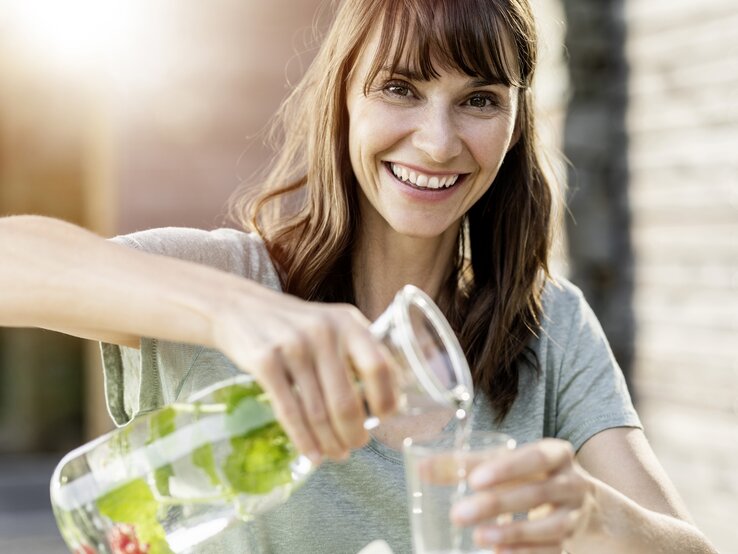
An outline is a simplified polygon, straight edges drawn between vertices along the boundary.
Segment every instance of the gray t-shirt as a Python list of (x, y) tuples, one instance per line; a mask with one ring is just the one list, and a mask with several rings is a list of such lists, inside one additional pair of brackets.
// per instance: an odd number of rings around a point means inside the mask
[[(495, 425), (495, 411), (484, 394), (475, 396), (473, 411), (473, 428), (509, 433), (519, 444), (554, 436), (571, 442), (575, 450), (596, 433), (612, 427), (641, 427), (623, 378), (600, 326), (579, 290), (564, 279), (557, 279), (558, 285), (547, 284), (544, 293), (544, 313), (539, 337), (529, 343), (541, 366), (540, 376), (521, 364), (518, 399), (501, 425)], [(373, 439), (365, 448), (354, 451), (348, 461), (340, 463), (325, 462), (286, 503), (250, 522), (233, 526), (196, 550), (205, 553), (268, 552), (279, 554), (355, 554), (374, 539), (385, 539), (396, 554), (409, 554), (411, 550), (402, 454)], [(107, 344), (102, 345), (108, 408), (116, 424), (123, 425), (135, 417), (177, 400), (183, 400), (202, 388), (239, 372), (222, 353), (203, 347), (142, 338), (139, 350)], [(277, 274), (260, 237), (227, 228), (209, 232), (194, 229), (166, 228), (130, 234), (112, 240), (141, 250), (201, 263), (249, 278), (275, 290), (281, 290)]]

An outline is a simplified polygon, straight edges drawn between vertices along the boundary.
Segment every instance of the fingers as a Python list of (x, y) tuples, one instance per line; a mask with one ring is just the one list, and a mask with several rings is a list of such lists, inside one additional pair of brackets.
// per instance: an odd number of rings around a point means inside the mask
[(545, 439), (519, 447), (508, 455), (498, 457), (488, 463), (481, 465), (470, 474), (469, 481), (471, 487), (477, 490), (505, 482), (527, 480), (534, 476), (545, 476), (572, 462), (575, 454), (569, 442), (555, 439)]
[[(474, 536), (478, 545), (489, 548), (495, 547), (494, 552), (534, 553), (561, 552), (563, 543), (574, 534), (587, 517), (588, 504), (587, 499), (590, 482), (574, 460), (573, 450), (567, 442), (554, 439), (545, 439), (480, 464), (470, 474), (469, 481), (475, 493), (456, 503), (451, 510), (452, 521), (459, 526), (475, 525)], [(528, 519), (504, 522), (501, 516), (528, 512)]]
[(504, 546), (496, 547), (491, 551), (495, 554), (562, 554), (562, 547), (559, 545), (516, 545), (514, 546), (510, 545), (508, 546)]
[(568, 472), (555, 475), (548, 479), (527, 483), (513, 487), (509, 486), (501, 486), (490, 488), (468, 497), (457, 503), (452, 510), (452, 518), (458, 525), (468, 525), (481, 522), (503, 514), (525, 512), (547, 503), (559, 506), (566, 506), (575, 507), (581, 504), (584, 493), (584, 484), (580, 482), (580, 478), (574, 474)]
[(394, 361), (389, 353), (371, 334), (366, 326), (355, 324), (352, 330), (345, 335), (345, 345), (350, 362), (363, 388), (363, 392), (371, 413), (381, 419), (390, 415), (396, 410), (395, 379), (395, 372), (392, 368)]
[(316, 349), (317, 371), (321, 384), (322, 389), (325, 393), (328, 412), (336, 434), (344, 448), (357, 448), (366, 443), (369, 437), (362, 424), (367, 416), (360, 397), (355, 386), (346, 360), (341, 360), (334, 345), (329, 342), (321, 342)]
[(557, 554), (561, 553), (561, 544), (573, 534), (576, 529), (579, 512), (559, 507), (545, 518), (537, 520), (521, 520), (499, 525), (490, 524), (478, 526), (474, 531), (474, 539), (476, 544), (490, 548), (498, 545), (498, 551), (505, 551), (503, 547), (509, 547), (511, 552), (548, 552), (547, 549), (554, 548)]
[(343, 306), (333, 310), (329, 317), (325, 317), (322, 326), (315, 330), (320, 340), (315, 341), (316, 349), (317, 369), (326, 398), (326, 402), (337, 434), (344, 444), (351, 448), (360, 447), (368, 441), (369, 436), (363, 425), (368, 416), (363, 401), (365, 400), (371, 414), (381, 419), (392, 413), (396, 406), (395, 390), (389, 356), (368, 330), (368, 324), (356, 308)]
[(462, 474), (456, 458), (453, 453), (443, 453), (428, 459), (418, 460), (417, 470), (419, 478), (425, 482), (441, 486), (447, 486), (457, 484)]
[(295, 386), (296, 399), (302, 406), (302, 411), (313, 434), (316, 437), (321, 454), (333, 459), (343, 459), (347, 457), (349, 444), (334, 427), (335, 418), (331, 417), (323, 390), (332, 390), (325, 387), (320, 381), (314, 365), (314, 359), (307, 345), (298, 339), (291, 343), (289, 349), (283, 353), (284, 362)]
[(260, 381), (271, 398), (276, 415), (299, 450), (315, 461), (324, 456), (338, 460), (347, 458), (350, 449), (361, 447), (370, 439), (363, 425), (367, 417), (363, 397), (355, 383), (358, 378), (362, 383), (366, 401), (371, 413), (381, 418), (394, 411), (396, 403), (389, 355), (370, 333), (367, 323), (355, 307), (333, 305), (329, 307), (314, 305), (291, 311), (290, 318), (275, 316), (263, 325), (264, 342), (241, 363)]
[(262, 354), (254, 364), (255, 374), (263, 388), (270, 398), (275, 415), (298, 450), (304, 454), (314, 463), (319, 463), (321, 458), (321, 449), (318, 441), (307, 423), (307, 419), (302, 410), (302, 402), (295, 396), (292, 384), (288, 379), (280, 358), (275, 352)]
[(419, 476), (423, 481), (437, 485), (450, 485), (457, 484), (460, 479), (464, 478), (478, 466), (494, 455), (494, 452), (467, 452), (456, 451), (452, 452), (442, 453), (429, 458), (418, 461), (418, 470)]

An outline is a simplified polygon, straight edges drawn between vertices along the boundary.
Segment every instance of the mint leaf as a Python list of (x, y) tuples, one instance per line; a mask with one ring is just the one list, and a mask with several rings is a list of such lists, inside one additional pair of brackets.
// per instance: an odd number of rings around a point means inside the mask
[(224, 464), (224, 472), (229, 482), (236, 492), (250, 494), (266, 494), (277, 486), (292, 483), (292, 477), (291, 462), (297, 457), (298, 453), (279, 424), (275, 422), (253, 431), (241, 437), (231, 438), (232, 452), (227, 458)]
[(193, 451), (192, 456), (192, 461), (195, 466), (201, 468), (207, 475), (212, 485), (216, 486), (220, 485), (221, 482), (215, 467), (215, 460), (212, 446), (211, 444), (207, 444)]
[[(149, 420), (150, 434), (146, 444), (150, 444), (154, 442), (158, 439), (173, 433), (176, 429), (176, 424), (177, 410), (172, 406), (167, 406), (150, 415)], [(170, 496), (169, 483), (169, 479), (173, 474), (173, 470), (172, 465), (168, 464), (163, 466), (156, 468), (154, 472), (154, 480), (157, 493), (161, 496)]]
[(141, 543), (149, 545), (149, 554), (173, 554), (166, 542), (164, 529), (157, 519), (158, 504), (146, 482), (142, 479), (135, 479), (99, 498), (96, 502), (99, 512), (114, 522), (127, 524), (135, 527), (136, 534)]

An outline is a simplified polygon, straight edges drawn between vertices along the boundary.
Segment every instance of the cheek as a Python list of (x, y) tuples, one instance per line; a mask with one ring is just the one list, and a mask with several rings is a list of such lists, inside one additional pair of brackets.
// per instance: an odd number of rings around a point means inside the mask
[(511, 144), (513, 129), (513, 125), (501, 124), (491, 127), (481, 127), (469, 133), (466, 142), (472, 156), (476, 161), (480, 167), (487, 171), (496, 170), (501, 164)]
[(371, 137), (371, 130), (367, 129), (366, 116), (361, 112), (365, 111), (361, 109), (355, 109), (349, 112), (349, 147), (352, 163), (355, 164), (358, 162), (357, 156), (361, 153), (365, 152), (367, 148), (367, 137)]
[(390, 109), (367, 102), (366, 104), (357, 106), (349, 113), (350, 123), (349, 134), (350, 146), (352, 153), (358, 150), (363, 155), (375, 155), (389, 149), (402, 138), (403, 132), (401, 124), (403, 120), (399, 114)]
[(368, 183), (373, 180), (372, 175), (376, 172), (373, 168), (373, 155), (376, 149), (373, 142), (376, 138), (372, 126), (364, 116), (350, 119), (349, 136), (349, 155), (352, 168), (354, 175), (362, 189), (366, 187)]

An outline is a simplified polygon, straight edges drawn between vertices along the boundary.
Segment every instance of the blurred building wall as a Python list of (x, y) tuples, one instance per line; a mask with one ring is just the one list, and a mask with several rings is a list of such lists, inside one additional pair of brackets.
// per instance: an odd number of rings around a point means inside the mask
[[(539, 154), (548, 177), (557, 194), (563, 199), (566, 193), (567, 179), (567, 164), (564, 154), (564, 125), (567, 115), (567, 103), (570, 93), (570, 83), (568, 61), (564, 45), (567, 26), (562, 2), (561, 1), (532, 2), (537, 24), (539, 43), (539, 57), (534, 84), (534, 92), (536, 108), (536, 121), (539, 143)], [(553, 255), (551, 262), (553, 273), (561, 275), (568, 275), (570, 271), (566, 235), (566, 214), (562, 211), (554, 215), (556, 222), (556, 232)]]
[[(93, 104), (86, 85), (66, 81), (19, 56), (7, 33), (0, 35), (0, 214), (25, 213), (47, 214), (93, 228), (89, 213), (93, 200), (87, 170), (98, 164), (89, 148), (92, 127), (85, 115)], [(68, 448), (79, 442), (84, 392), (82, 374), (84, 351), (82, 341), (55, 333), (32, 329), (0, 329), (0, 452), (16, 452)]]
[[(101, 43), (77, 52), (71, 47), (78, 38), (93, 35), (106, 41), (105, 33), (95, 32), (94, 25), (117, 24), (93, 10), (80, 12), (55, 8), (54, 37), (42, 35), (44, 15), (24, 13), (22, 1), (0, 7), (0, 21), (4, 26), (0, 38), (0, 214), (33, 213), (62, 218), (106, 236), (159, 226), (195, 226), (208, 229), (223, 225), (226, 201), (237, 186), (264, 165), (269, 155), (260, 134), (288, 90), (288, 83), (297, 80), (312, 57), (313, 21), (320, 27), (318, 0), (245, 2), (238, 0), (159, 2), (133, 0), (125, 5), (124, 50), (116, 59)], [(66, 449), (111, 427), (105, 408), (97, 344), (41, 330), (0, 329), (0, 453)]]
[(119, 161), (118, 232), (130, 232), (138, 229), (174, 225), (184, 225), (211, 229), (225, 224), (225, 202), (236, 188), (266, 164), (271, 154), (263, 142), (265, 128), (289, 89), (289, 84), (297, 81), (314, 54), (313, 19), (320, 26), (319, 0), (276, 0), (264, 1), (218, 0), (205, 4), (197, 0), (171, 3), (166, 13), (167, 27), (159, 32), (160, 65), (164, 75), (153, 75), (142, 83), (116, 88), (114, 99), (118, 121)]
[[(738, 512), (738, 156), (738, 37), (733, 30), (738, 22), (738, 5), (732, 0), (710, 0), (699, 4), (685, 0), (616, 0), (594, 3), (589, 0), (565, 0), (570, 88), (560, 95), (569, 102), (564, 147), (571, 162), (567, 186), (575, 196), (566, 219), (569, 251), (562, 269), (583, 290), (604, 326), (616, 355), (631, 366), (630, 382), (650, 441), (697, 522), (721, 553), (738, 554), (733, 515)], [(548, 79), (539, 80), (538, 100), (544, 105), (564, 80)], [(560, 2), (533, 2), (540, 18), (554, 18)], [(552, 23), (545, 20), (539, 22), (545, 36)]]
[(635, 261), (635, 314), (636, 318), (635, 381), (640, 401), (639, 408), (652, 444), (681, 492), (699, 525), (725, 554), (738, 554), (734, 517), (738, 510), (738, 155), (738, 4), (733, 0), (628, 0), (626, 15), (630, 72), (628, 124), (629, 139), (630, 195)]
[(567, 200), (570, 216), (566, 218), (569, 270), (569, 277), (582, 291), (598, 318), (609, 340), (611, 349), (623, 372), (634, 396), (637, 391), (632, 387), (634, 336), (633, 290), (633, 258), (629, 207), (628, 142), (626, 127), (628, 72), (625, 56), (626, 28), (624, 17), (625, 0), (609, 0), (605, 2), (592, 2), (584, 0), (563, 0), (568, 28), (565, 41), (570, 79), (569, 98), (564, 129), (564, 152), (569, 162)]

